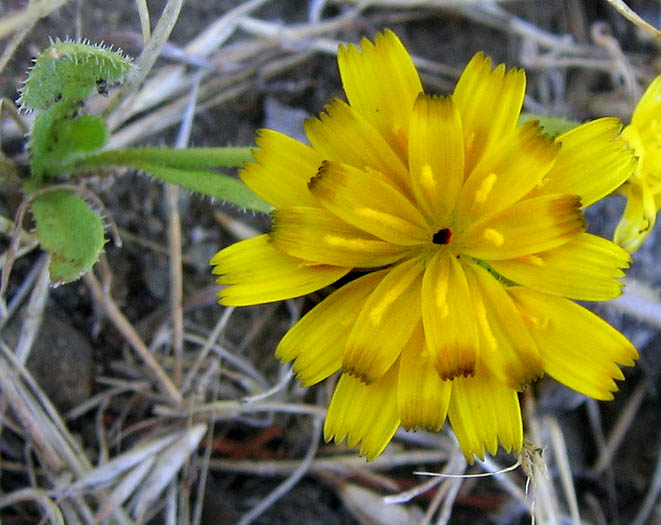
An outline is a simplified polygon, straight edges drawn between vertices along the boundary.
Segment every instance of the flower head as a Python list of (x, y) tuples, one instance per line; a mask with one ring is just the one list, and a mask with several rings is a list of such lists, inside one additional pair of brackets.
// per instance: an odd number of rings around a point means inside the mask
[(661, 205), (661, 76), (658, 76), (649, 86), (641, 98), (633, 113), (631, 122), (623, 131), (622, 135), (638, 157), (638, 165), (629, 179), (619, 190), (627, 197), (626, 208), (614, 234), (614, 241), (631, 253), (636, 251), (647, 237), (655, 225), (657, 212)]
[(636, 161), (619, 136), (620, 124), (616, 119), (601, 119), (576, 128), (552, 140), (534, 123), (517, 126), (525, 89), (524, 71), (495, 67), (481, 52), (470, 61), (450, 97), (425, 95), (411, 58), (395, 34), (387, 30), (372, 41), (340, 47), (337, 59), (348, 103), (334, 99), (320, 116), (304, 124), (310, 147), (273, 131), (261, 131), (254, 160), (242, 172), (243, 181), (274, 206), (271, 233), (243, 241), (219, 252), (211, 261), (222, 285), (220, 302), (230, 305), (245, 305), (296, 297), (324, 287), (351, 273), (351, 278), (305, 315), (282, 339), (275, 354), (283, 361), (294, 361), (293, 369), (306, 386), (343, 371), (329, 406), (324, 430), (326, 440), (347, 441), (370, 459), (380, 454), (398, 428), (439, 430), (447, 417), (468, 459), (497, 451), (499, 442), (508, 452), (522, 447), (522, 425), (517, 392), (546, 372), (577, 391), (599, 399), (610, 399), (622, 374), (617, 364), (632, 365), (638, 353), (624, 336), (571, 299), (604, 300), (618, 296), (629, 254), (610, 241), (586, 233), (581, 209), (611, 192), (629, 176)]

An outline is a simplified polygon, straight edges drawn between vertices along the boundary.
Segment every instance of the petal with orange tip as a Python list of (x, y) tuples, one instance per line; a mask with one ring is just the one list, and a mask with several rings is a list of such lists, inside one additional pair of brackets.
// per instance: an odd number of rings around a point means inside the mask
[(516, 68), (506, 71), (505, 65), (501, 64), (493, 70), (491, 60), (480, 51), (468, 63), (458, 81), (452, 96), (458, 107), (461, 117), (466, 147), (466, 170), (468, 174), (492, 148), (505, 136), (511, 133), (517, 125), (524, 97), (526, 83), (525, 72)]
[(422, 314), (425, 336), (432, 362), (441, 379), (450, 379), (462, 375), (471, 375), (474, 371), (479, 353), (479, 347), (477, 325), (471, 294), (462, 264), (452, 255), (440, 249), (427, 263), (422, 283)]
[(419, 259), (410, 259), (392, 267), (374, 290), (357, 317), (347, 343), (342, 365), (343, 372), (356, 376), (367, 382), (374, 381), (385, 373), (398, 358), (421, 318), (420, 301), (421, 277), (424, 270), (423, 262)]
[(311, 386), (326, 378), (340, 369), (347, 341), (356, 319), (367, 299), (386, 274), (387, 269), (367, 274), (344, 285), (324, 299), (297, 322), (285, 335), (278, 345), (274, 356), (284, 362), (294, 361), (293, 371), (304, 386)]
[(398, 405), (402, 426), (408, 430), (423, 429), (434, 432), (438, 432), (444, 424), (452, 390), (452, 382), (448, 380), (442, 380), (435, 369), (425, 343), (423, 327), (419, 325), (414, 332), (410, 340), (405, 347), (400, 358), (398, 386)]
[(375, 459), (384, 449), (391, 440), (400, 423), (397, 407), (397, 391), (398, 367), (396, 363), (388, 372), (372, 383), (366, 384), (355, 377), (345, 374), (340, 377), (329, 405), (324, 426), (324, 439), (328, 442), (333, 440), (337, 445), (346, 439), (349, 448), (360, 444), (360, 454), (367, 457), (368, 461)]
[(419, 76), (409, 54), (397, 36), (390, 29), (376, 35), (374, 44), (367, 38), (362, 39), (360, 49), (353, 44), (341, 45), (338, 50), (338, 64), (343, 85), (349, 103), (374, 125), (402, 159), (406, 159), (408, 130), (411, 112), (416, 96), (423, 91)]
[(483, 460), (486, 451), (495, 456), (499, 444), (508, 452), (521, 450), (523, 443), (523, 434), (521, 412), (517, 392), (498, 380), (481, 362), (473, 377), (457, 377), (452, 382), (453, 388), (448, 413), (450, 422), (464, 454), (469, 463), (473, 463), (475, 457)]
[(242, 181), (264, 199), (275, 207), (302, 206), (317, 206), (316, 201), (309, 191), (307, 185), (309, 181), (316, 173), (322, 161), (322, 157), (310, 147), (276, 131), (264, 129), (259, 131), (256, 140), (258, 148), (252, 150), (254, 161), (246, 163), (240, 174)]
[(636, 158), (620, 134), (621, 124), (618, 118), (605, 117), (581, 125), (559, 136), (555, 140), (561, 147), (557, 160), (545, 179), (541, 192), (546, 194), (559, 193), (578, 195), (581, 199), (582, 206), (586, 207), (611, 193), (625, 182), (632, 174), (636, 166)]

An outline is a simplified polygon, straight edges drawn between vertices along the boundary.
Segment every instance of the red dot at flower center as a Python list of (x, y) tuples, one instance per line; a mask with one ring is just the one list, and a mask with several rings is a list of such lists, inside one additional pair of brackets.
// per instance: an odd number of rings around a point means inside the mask
[(449, 228), (444, 228), (435, 233), (432, 238), (432, 243), (440, 245), (445, 245), (449, 243), (451, 238), (451, 232)]

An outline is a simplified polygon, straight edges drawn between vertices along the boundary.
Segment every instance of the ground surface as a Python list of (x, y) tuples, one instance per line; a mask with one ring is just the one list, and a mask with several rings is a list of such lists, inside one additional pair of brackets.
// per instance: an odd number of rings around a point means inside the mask
[[(329, 384), (302, 390), (271, 355), (279, 339), (314, 299), (232, 310), (218, 306), (207, 260), (220, 248), (268, 227), (268, 219), (184, 192), (177, 196), (179, 219), (173, 217), (163, 185), (141, 174), (119, 171), (85, 181), (104, 203), (107, 222), (116, 224), (124, 245), (108, 244), (94, 278), (47, 289), (42, 254), (34, 248), (15, 261), (5, 300), (14, 307), (2, 326), (3, 364), (0, 451), (0, 515), (7, 524), (54, 522), (61, 511), (65, 523), (90, 522), (138, 472), (129, 458), (152, 445), (136, 462), (145, 468), (138, 486), (127, 492), (123, 506), (108, 519), (112, 523), (295, 523), (528, 523), (533, 499), (538, 523), (659, 523), (661, 412), (659, 408), (661, 323), (652, 317), (659, 295), (633, 294), (629, 302), (594, 306), (596, 310), (634, 341), (642, 355), (612, 403), (591, 402), (546, 378), (525, 393), (528, 438), (545, 449), (546, 475), (535, 474), (527, 498), (521, 469), (497, 478), (432, 480), (412, 474), (418, 470), (457, 472), (463, 467), (447, 428), (440, 435), (400, 433), (380, 459), (368, 465), (354, 452), (319, 441), (319, 427), (331, 389)], [(478, 50), (528, 71), (526, 110), (583, 120), (613, 113), (627, 120), (642, 89), (661, 69), (658, 42), (623, 18), (604, 1), (551, 0), (523, 2), (409, 1), (335, 2), (192, 0), (185, 2), (169, 42), (147, 79), (160, 80), (140, 90), (142, 105), (114, 112), (112, 146), (174, 145), (199, 62), (203, 72), (190, 146), (251, 145), (257, 128), (270, 127), (301, 137), (303, 119), (320, 111), (331, 96), (343, 96), (333, 55), (339, 41), (355, 41), (388, 26), (397, 32), (417, 60), (428, 92), (448, 93), (465, 63)], [(3, 45), (19, 44), (0, 76), (0, 95), (14, 101), (32, 57), (52, 38), (70, 36), (111, 43), (137, 58), (143, 45), (137, 3), (127, 0), (68, 1), (18, 38), (8, 31)], [(654, 233), (636, 256), (630, 275), (641, 287), (661, 287), (661, 239)], [(176, 380), (187, 409), (173, 408), (132, 346), (146, 343), (160, 369)], [(614, 197), (588, 211), (591, 230), (610, 237), (624, 203)], [(2, 113), (2, 151), (19, 166), (26, 164), (22, 131)], [(5, 180), (0, 195), (0, 216), (13, 221), (21, 195)], [(182, 257), (183, 299), (181, 308), (170, 308), (173, 291), (169, 260)], [(660, 4), (652, 0), (628, 2), (653, 25), (659, 27)], [(386, 504), (383, 498), (421, 485), (430, 486), (406, 504)], [(95, 286), (107, 289), (120, 317), (108, 315), (91, 293)], [(29, 353), (28, 374), (9, 364), (5, 353), (20, 348)], [(470, 473), (507, 466), (516, 460), (503, 453), (487, 464), (470, 468)], [(27, 1), (0, 2), (3, 19), (29, 8)], [(147, 1), (153, 28), (166, 1)], [(113, 95), (90, 101), (90, 112), (101, 112)], [(178, 222), (181, 226), (181, 250), (168, 234)], [(215, 45), (203, 44), (199, 36), (215, 29)], [(183, 335), (172, 328), (177, 312), (183, 317)], [(9, 227), (3, 227), (2, 250), (9, 246)], [(112, 472), (97, 466), (115, 460)], [(320, 446), (312, 460), (311, 444)]]

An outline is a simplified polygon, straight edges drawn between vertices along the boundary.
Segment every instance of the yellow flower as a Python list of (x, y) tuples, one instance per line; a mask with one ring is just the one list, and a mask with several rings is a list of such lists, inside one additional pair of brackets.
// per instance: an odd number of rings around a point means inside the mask
[(275, 354), (282, 361), (294, 361), (293, 368), (303, 385), (313, 385), (341, 369), (342, 373), (329, 406), (324, 431), (326, 440), (347, 441), (370, 460), (381, 453), (398, 428), (439, 430), (448, 417), (467, 459), (496, 453), (499, 442), (508, 452), (522, 447), (522, 425), (517, 392), (546, 372), (577, 391), (598, 399), (610, 399), (622, 374), (617, 364), (632, 366), (638, 354), (629, 341), (612, 327), (569, 299), (608, 300), (620, 294), (622, 270), (629, 264), (629, 255), (614, 243), (587, 233), (581, 209), (613, 191), (629, 176), (636, 161), (619, 136), (619, 120), (608, 118), (582, 125), (552, 140), (534, 123), (517, 126), (525, 88), (524, 71), (493, 66), (481, 52), (469, 62), (451, 97), (425, 95), (411, 58), (394, 33), (385, 30), (372, 41), (340, 47), (338, 61), (348, 103), (334, 99), (320, 116), (304, 123), (310, 147), (273, 131), (260, 131), (254, 161), (241, 172), (244, 182), (274, 206), (271, 233), (236, 243), (218, 253), (211, 261), (222, 285), (220, 302), (227, 305), (247, 305), (296, 297), (324, 287), (349, 274), (349, 279), (308, 313), (284, 336)]
[(631, 253), (637, 250), (655, 226), (657, 212), (661, 205), (661, 76), (658, 76), (649, 86), (641, 98), (633, 114), (631, 122), (623, 131), (622, 135), (638, 157), (638, 165), (628, 181), (619, 189), (627, 198), (626, 208), (614, 234), (614, 241)]

